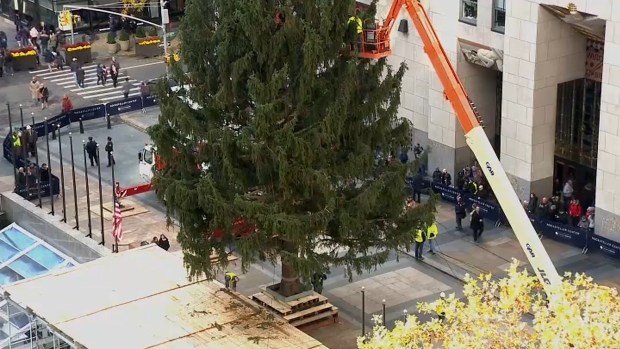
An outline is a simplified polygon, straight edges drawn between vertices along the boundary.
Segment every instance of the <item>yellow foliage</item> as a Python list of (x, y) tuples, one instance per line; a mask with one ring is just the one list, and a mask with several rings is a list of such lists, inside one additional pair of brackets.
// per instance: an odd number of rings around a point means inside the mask
[(162, 41), (158, 39), (154, 40), (146, 40), (139, 42), (138, 43), (139, 46), (150, 45), (158, 44)]
[(122, 14), (129, 15), (127, 14), (133, 13), (137, 13), (141, 12), (144, 8), (146, 4), (147, 0), (123, 0), (123, 7)]
[[(518, 261), (513, 261), (506, 278), (496, 281), (488, 274), (477, 278), (467, 277), (464, 289), (464, 300), (456, 299), (454, 293), (445, 299), (446, 320), (442, 324), (437, 318), (421, 324), (415, 315), (410, 315), (406, 322), (398, 321), (392, 331), (382, 328), (380, 319), (376, 319), (376, 325), (372, 333), (364, 338), (358, 338), (358, 349), (433, 348), (469, 348), (473, 349), (500, 348), (574, 348), (576, 349), (620, 348), (620, 301), (617, 290), (595, 284), (592, 279), (582, 274), (566, 274), (562, 285), (554, 290), (548, 298), (544, 293), (542, 287), (535, 275), (529, 275), (526, 270), (518, 270)], [(419, 303), (417, 307), (420, 313), (434, 315), (434, 303)]]
[(86, 50), (91, 48), (91, 45), (83, 45), (85, 46), (71, 47), (66, 49), (67, 52), (72, 52), (77, 51)]
[(29, 50), (31, 51), (23, 52), (13, 52), (12, 51), (11, 56), (16, 58), (20, 57), (31, 56), (36, 56), (37, 54), (35, 50)]

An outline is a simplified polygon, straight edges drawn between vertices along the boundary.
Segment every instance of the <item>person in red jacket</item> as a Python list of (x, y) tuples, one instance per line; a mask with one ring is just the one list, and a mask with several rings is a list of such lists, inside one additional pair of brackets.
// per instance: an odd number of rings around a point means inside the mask
[(63, 113), (67, 113), (71, 111), (73, 109), (73, 105), (68, 95), (66, 94), (65, 94), (62, 101), (62, 111)]
[(572, 199), (569, 204), (568, 208), (568, 212), (571, 219), (572, 223), (573, 226), (577, 226), (579, 220), (582, 213), (582, 208), (579, 202), (580, 201), (576, 199)]

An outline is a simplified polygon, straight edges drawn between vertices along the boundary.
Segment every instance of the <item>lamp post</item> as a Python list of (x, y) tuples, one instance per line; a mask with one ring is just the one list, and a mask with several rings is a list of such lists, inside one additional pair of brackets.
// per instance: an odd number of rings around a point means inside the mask
[(362, 336), (365, 336), (365, 287), (362, 286), (361, 290), (362, 298)]
[[(37, 179), (37, 191), (38, 203), (37, 207), (42, 208), (41, 186), (40, 167), (39, 160), (38, 147), (36, 141), (34, 145), (35, 147), (35, 159), (36, 163)], [(32, 127), (35, 133), (37, 132), (34, 128), (35, 123), (35, 119), (33, 114), (32, 116)]]
[(386, 322), (386, 301), (384, 298), (382, 301), (382, 319), (383, 325), (385, 328)]
[[(105, 246), (104, 220), (103, 213), (103, 201), (102, 190), (101, 169), (100, 162), (99, 160), (97, 165), (98, 173), (98, 182), (100, 210), (100, 214), (101, 236), (101, 240), (100, 245)], [(97, 159), (100, 159), (99, 145), (97, 143)]]
[[(162, 31), (163, 35), (164, 55), (164, 57), (168, 57), (169, 60), (171, 58), (169, 57), (168, 56), (168, 52), (167, 29), (167, 25), (169, 22), (168, 9), (165, 8), (168, 2), (167, 0), (160, 0), (161, 24)], [(168, 74), (169, 66), (166, 62), (166, 74)]]

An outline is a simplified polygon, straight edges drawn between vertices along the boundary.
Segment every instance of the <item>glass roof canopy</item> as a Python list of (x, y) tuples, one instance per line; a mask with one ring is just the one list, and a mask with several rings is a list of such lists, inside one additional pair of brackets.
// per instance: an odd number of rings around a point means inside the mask
[[(0, 287), (22, 280), (38, 276), (53, 270), (72, 267), (79, 263), (28, 232), (14, 223), (0, 231)], [(23, 334), (30, 326), (30, 318), (23, 310), (10, 304), (0, 297), (0, 347), (10, 335), (15, 338), (15, 335)]]

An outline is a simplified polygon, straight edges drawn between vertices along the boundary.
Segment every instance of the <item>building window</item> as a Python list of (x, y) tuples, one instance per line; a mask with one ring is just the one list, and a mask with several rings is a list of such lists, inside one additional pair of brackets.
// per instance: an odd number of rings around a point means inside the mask
[(505, 31), (506, 7), (506, 0), (493, 0), (493, 23), (492, 30), (502, 33), (506, 32)]
[(461, 0), (461, 7), (460, 20), (464, 22), (472, 24), (476, 24), (477, 18), (477, 12), (478, 0)]

